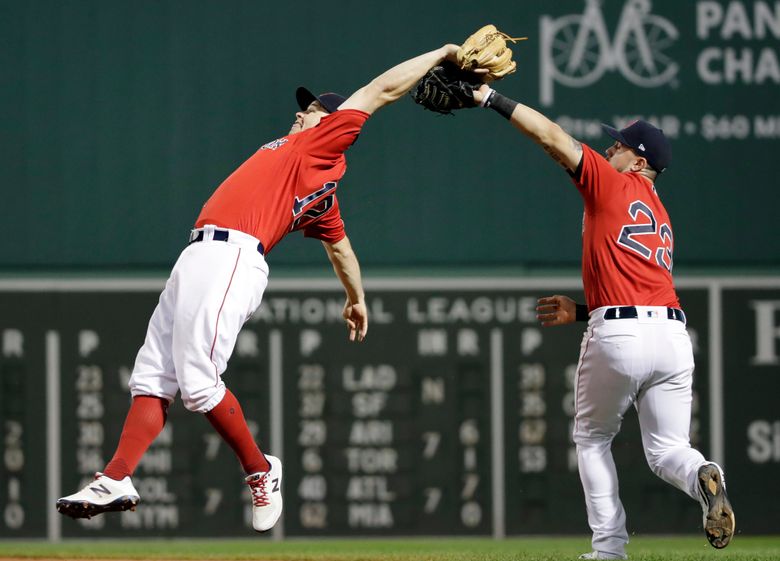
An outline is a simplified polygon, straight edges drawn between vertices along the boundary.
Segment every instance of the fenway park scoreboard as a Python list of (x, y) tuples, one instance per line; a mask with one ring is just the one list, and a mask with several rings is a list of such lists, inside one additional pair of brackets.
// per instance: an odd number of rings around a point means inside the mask
[[(571, 431), (574, 408), (574, 376), (584, 324), (542, 329), (535, 318), (536, 298), (558, 292), (582, 299), (576, 279), (367, 279), (370, 333), (363, 344), (349, 343), (341, 316), (344, 295), (335, 281), (273, 278), (262, 305), (241, 331), (224, 380), (239, 398), (260, 448), (283, 459), (284, 514), (270, 536), (508, 535), (588, 532)], [(0, 538), (15, 537), (252, 536), (249, 494), (238, 462), (202, 416), (187, 411), (178, 400), (172, 407), (166, 427), (143, 458), (133, 478), (142, 500), (137, 511), (74, 521), (55, 512), (55, 499), (78, 489), (111, 459), (130, 400), (127, 385), (133, 362), (164, 281), (160, 280), (0, 280)], [(709, 278), (678, 280), (679, 293), (688, 317), (696, 361), (691, 439), (707, 456), (725, 463), (731, 493), (743, 533), (772, 532), (780, 511), (756, 495), (754, 481), (762, 481), (762, 494), (780, 495), (780, 419), (777, 402), (780, 379), (780, 278), (740, 279)], [(631, 533), (699, 532), (699, 505), (654, 476), (645, 463), (635, 413), (630, 411), (613, 446)]]

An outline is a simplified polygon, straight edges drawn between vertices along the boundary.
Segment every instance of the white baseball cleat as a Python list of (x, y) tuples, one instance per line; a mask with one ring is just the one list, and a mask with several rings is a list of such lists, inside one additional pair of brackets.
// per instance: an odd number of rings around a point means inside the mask
[(247, 476), (245, 480), (250, 488), (253, 506), (253, 514), (252, 521), (254, 529), (259, 532), (264, 532), (270, 530), (278, 520), (282, 511), (283, 503), (281, 491), (282, 475), (282, 465), (279, 459), (270, 455), (265, 455), (270, 467), (269, 472), (260, 472)]
[(95, 479), (77, 493), (58, 499), (56, 503), (56, 508), (61, 514), (76, 518), (87, 518), (107, 512), (119, 512), (129, 510), (134, 510), (141, 500), (128, 475), (120, 481), (113, 480), (99, 472), (95, 474)]
[(700, 500), (703, 512), (703, 529), (710, 544), (717, 549), (725, 548), (730, 542), (735, 532), (735, 515), (726, 493), (725, 480), (721, 469), (716, 463), (708, 463), (701, 466), (697, 472)]
[(612, 553), (597, 551), (593, 551), (580, 555), (577, 559), (584, 560), (616, 560), (614, 559), (624, 560), (628, 559), (627, 555), (623, 554)]

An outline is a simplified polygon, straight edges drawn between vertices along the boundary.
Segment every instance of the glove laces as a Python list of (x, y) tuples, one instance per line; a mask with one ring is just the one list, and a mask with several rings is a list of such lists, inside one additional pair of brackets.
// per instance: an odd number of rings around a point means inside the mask
[(252, 477), (247, 483), (249, 485), (252, 496), (253, 505), (256, 507), (261, 507), (268, 506), (270, 503), (266, 489), (266, 482), (268, 473), (263, 473)]
[(529, 37), (511, 37), (507, 34), (500, 31), (496, 31), (485, 35), (483, 42), (488, 44), (497, 38), (502, 38), (506, 41), (510, 41), (517, 44), (517, 41), (527, 40)]

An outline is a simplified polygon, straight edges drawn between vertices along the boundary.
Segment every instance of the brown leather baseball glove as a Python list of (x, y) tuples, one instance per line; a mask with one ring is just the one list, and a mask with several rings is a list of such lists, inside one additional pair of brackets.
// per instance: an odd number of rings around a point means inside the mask
[(516, 68), (516, 62), (512, 60), (512, 51), (507, 45), (507, 40), (515, 43), (520, 40), (524, 40), (528, 37), (514, 38), (496, 29), (495, 25), (490, 24), (483, 27), (467, 38), (460, 48), (456, 55), (459, 66), (465, 70), (473, 71), (479, 69), (487, 69), (488, 73), (484, 77), (486, 81), (501, 79), (508, 74), (515, 72)]

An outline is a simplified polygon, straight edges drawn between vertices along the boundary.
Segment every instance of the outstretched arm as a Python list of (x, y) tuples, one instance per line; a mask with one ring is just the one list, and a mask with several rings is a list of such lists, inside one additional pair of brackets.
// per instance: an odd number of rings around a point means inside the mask
[(408, 60), (397, 65), (375, 78), (368, 84), (355, 92), (341, 105), (339, 109), (358, 109), (372, 114), (380, 108), (397, 100), (412, 88), (426, 73), (429, 69), (447, 59), (454, 61), (459, 45), (448, 44), (437, 49)]
[(348, 238), (344, 237), (343, 239), (333, 244), (323, 241), (323, 245), (332, 264), (335, 272), (345, 289), (347, 297), (343, 311), (343, 315), (348, 327), (350, 341), (363, 341), (368, 330), (368, 316), (359, 263)]
[(564, 167), (570, 174), (574, 174), (582, 158), (582, 144), (567, 133), (558, 125), (537, 111), (502, 95), (488, 86), (484, 85), (474, 92), (474, 101), (480, 105), (492, 108), (509, 120), (518, 129), (543, 148), (551, 158)]

